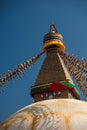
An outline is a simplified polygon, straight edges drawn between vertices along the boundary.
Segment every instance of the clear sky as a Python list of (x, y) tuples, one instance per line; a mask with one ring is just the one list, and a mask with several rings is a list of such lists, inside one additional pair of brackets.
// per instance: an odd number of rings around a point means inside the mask
[[(34, 56), (40, 52), (42, 48), (43, 44), (43, 38), (44, 34), (48, 33), (49, 29), (49, 25), (53, 22), (54, 22), (58, 31), (58, 32), (62, 34), (64, 38), (64, 43), (66, 47), (66, 52), (82, 57), (87, 58), (87, 1), (85, 0), (0, 0), (0, 73), (6, 72), (8, 70), (12, 68)], [(8, 83), (0, 89), (1, 92), (2, 90), (3, 87), (3, 93), (2, 91), (0, 95), (0, 122), (2, 122), (5, 120), (12, 114), (23, 107), (27, 105), (32, 103), (32, 99), (30, 95), (29, 96), (30, 91), (30, 87), (35, 84), (34, 83), (35, 79), (38, 73), (40, 67), (44, 59), (43, 55), (36, 63), (32, 65), (30, 69), (25, 73), (23, 77), (12, 81)], [(82, 94), (80, 90), (82, 100), (84, 100), (84, 98)], [(79, 88), (77, 85), (75, 87)]]

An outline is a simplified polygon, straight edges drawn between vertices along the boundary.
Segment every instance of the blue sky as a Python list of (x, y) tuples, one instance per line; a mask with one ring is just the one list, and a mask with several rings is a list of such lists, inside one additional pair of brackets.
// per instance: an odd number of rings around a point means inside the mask
[[(0, 73), (6, 72), (8, 70), (15, 67), (16, 66), (26, 60), (34, 56), (40, 52), (42, 48), (43, 44), (43, 36), (49, 31), (49, 27), (52, 22), (54, 22), (58, 31), (58, 32), (62, 34), (64, 38), (64, 43), (66, 47), (66, 52), (82, 57), (87, 58), (87, 1), (85, 0), (32, 0), (0, 0), (0, 54)], [(23, 77), (18, 80), (14, 80), (8, 83), (0, 89), (1, 92), (3, 90), (0, 95), (0, 122), (2, 122), (15, 112), (25, 106), (32, 103), (32, 99), (30, 95), (29, 96), (31, 86), (34, 85), (35, 80), (37, 75), (45, 56), (42, 56), (36, 63), (32, 65), (30, 69), (25, 73)], [(84, 100), (84, 97), (82, 97), (82, 92), (81, 94), (82, 100)], [(75, 87), (79, 88), (77, 85)]]

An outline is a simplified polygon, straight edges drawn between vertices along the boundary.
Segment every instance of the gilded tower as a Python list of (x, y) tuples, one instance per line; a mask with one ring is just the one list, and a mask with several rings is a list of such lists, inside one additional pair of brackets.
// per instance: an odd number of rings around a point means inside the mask
[(65, 65), (59, 52), (61, 51), (63, 52), (65, 51), (65, 47), (63, 43), (63, 39), (62, 35), (58, 33), (56, 29), (54, 24), (52, 24), (51, 26), (50, 24), (50, 29), (49, 33), (47, 33), (44, 37), (43, 42), (43, 46), (42, 51), (46, 53), (46, 57), (42, 65), (38, 75), (36, 79), (35, 84), (31, 89), (31, 94), (35, 102), (43, 100), (51, 99), (62, 98), (74, 98), (79, 99), (79, 96), (77, 91), (75, 87), (74, 86), (73, 82), (67, 69)]

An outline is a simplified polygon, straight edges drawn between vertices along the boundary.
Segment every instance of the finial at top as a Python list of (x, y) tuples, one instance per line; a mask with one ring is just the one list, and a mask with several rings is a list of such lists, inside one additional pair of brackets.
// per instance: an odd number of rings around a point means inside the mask
[(55, 27), (55, 24), (52, 23), (50, 26), (50, 33), (56, 33), (57, 31)]

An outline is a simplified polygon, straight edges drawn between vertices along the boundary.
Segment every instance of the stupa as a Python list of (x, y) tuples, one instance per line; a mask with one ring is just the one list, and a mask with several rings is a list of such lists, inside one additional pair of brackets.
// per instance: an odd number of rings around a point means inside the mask
[(31, 88), (31, 96), (33, 97), (34, 103), (31, 104), (18, 111), (14, 114), (8, 119), (0, 125), (0, 130), (87, 130), (87, 103), (83, 101), (80, 100), (80, 96), (79, 93), (75, 87), (69, 72), (67, 69), (62, 56), (61, 57), (61, 53), (64, 53), (65, 49), (65, 45), (63, 43), (63, 39), (62, 35), (58, 33), (56, 29), (54, 24), (53, 24), (51, 25), (50, 26), (50, 31), (45, 36), (44, 35), (42, 52), (46, 52), (46, 56), (44, 61), (36, 78), (35, 84)]

